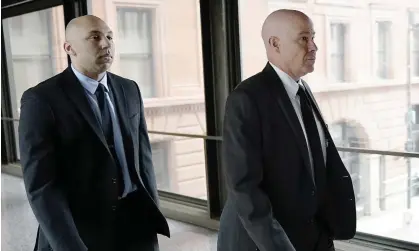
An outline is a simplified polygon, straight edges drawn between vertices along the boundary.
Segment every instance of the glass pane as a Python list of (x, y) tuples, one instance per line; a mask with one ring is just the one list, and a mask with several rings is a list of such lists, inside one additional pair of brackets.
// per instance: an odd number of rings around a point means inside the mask
[(413, 40), (412, 53), (411, 62), (413, 67), (412, 72), (413, 76), (418, 77), (419, 75), (419, 28), (418, 26), (414, 31), (413, 34)]
[[(345, 164), (352, 177), (354, 189), (356, 197), (357, 211), (357, 228), (358, 232), (376, 235), (415, 243), (419, 243), (417, 236), (419, 228), (419, 168), (419, 158), (396, 158), (392, 156), (375, 155), (355, 153), (346, 153), (340, 152)], [(408, 188), (410, 186), (410, 193)]]
[(175, 193), (207, 200), (204, 144), (204, 140), (197, 138), (179, 137), (155, 134), (149, 134), (152, 146), (153, 160), (154, 168), (156, 175), (156, 179), (159, 190)]
[[(293, 1), (265, 0), (239, 0), (239, 10), (242, 75), (243, 80), (263, 70), (268, 61), (261, 33), (262, 25), (267, 15), (276, 10), (283, 8), (303, 11), (312, 19), (316, 34), (314, 39), (318, 48), (314, 72), (303, 77), (312, 90), (324, 117), (329, 125), (345, 122), (354, 128), (360, 147), (382, 150), (405, 151), (417, 151), (416, 142), (419, 142), (419, 119), (414, 122), (409, 108), (419, 104), (419, 78), (407, 79), (407, 43), (411, 42), (411, 49), (415, 49), (415, 44), (407, 38), (407, 13), (392, 10), (394, 6), (383, 2), (383, 6), (388, 6), (389, 10), (383, 13), (382, 9), (361, 4), (356, 1), (338, 2), (332, 5), (321, 4), (316, 1), (309, 1), (305, 3), (297, 3)], [(396, 8), (407, 9), (413, 8), (413, 1), (399, 1)], [(339, 139), (342, 135), (333, 135)]]
[[(20, 108), (20, 100), (24, 91), (57, 74), (64, 70), (67, 66), (67, 56), (65, 52), (62, 48), (64, 41), (64, 32), (65, 26), (62, 6), (47, 9), (9, 18), (2, 20), (5, 43), (6, 56), (10, 85), (13, 114), (13, 118), (19, 118)], [(18, 124), (15, 122), (15, 129), (16, 139), (18, 138), (17, 129)], [(18, 159), (20, 155), (19, 149), (17, 149)]]
[[(201, 45), (201, 30), (199, 0), (183, 1), (158, 1), (146, 3), (140, 0), (131, 0), (126, 3), (114, 0), (107, 1), (97, 0), (88, 0), (89, 13), (101, 18), (108, 24), (115, 34), (114, 38), (116, 54), (115, 59), (110, 71), (114, 73), (136, 81), (143, 95), (148, 130), (165, 132), (206, 135), (206, 124)], [(204, 144), (202, 139), (182, 139), (174, 137), (150, 134), (153, 150), (153, 158), (156, 171), (159, 189), (166, 191), (199, 198), (206, 198), (206, 186)]]

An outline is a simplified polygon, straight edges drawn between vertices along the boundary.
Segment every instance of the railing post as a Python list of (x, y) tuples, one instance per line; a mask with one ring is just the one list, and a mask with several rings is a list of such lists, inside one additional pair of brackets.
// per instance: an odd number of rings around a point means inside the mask
[(380, 155), (379, 160), (379, 206), (380, 210), (384, 211), (386, 208), (385, 201), (386, 203), (386, 194), (385, 196), (386, 190), (386, 172), (385, 157), (384, 155)]

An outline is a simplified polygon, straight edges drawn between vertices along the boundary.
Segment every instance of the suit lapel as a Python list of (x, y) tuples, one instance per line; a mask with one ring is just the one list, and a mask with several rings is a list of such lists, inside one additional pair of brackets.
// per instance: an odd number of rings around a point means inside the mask
[(308, 148), (304, 133), (293, 106), (284, 86), (281, 80), (275, 71), (269, 63), (268, 63), (263, 72), (264, 77), (266, 82), (269, 86), (271, 91), (272, 96), (276, 101), (282, 111), (287, 122), (289, 123), (295, 137), (300, 148), (304, 163), (308, 171), (312, 174), (311, 167), (311, 161), (310, 163)]
[(63, 82), (62, 87), (67, 95), (74, 104), (91, 127), (102, 143), (107, 148), (106, 141), (101, 128), (97, 119), (93, 112), (88, 100), (85, 94), (85, 90), (69, 66), (63, 73), (63, 77), (64, 81)]
[(121, 130), (121, 133), (123, 140), (126, 157), (129, 166), (133, 166), (131, 162), (134, 160), (133, 155), (133, 144), (132, 139), (133, 137), (128, 116), (128, 112), (127, 101), (123, 85), (114, 79), (111, 74), (108, 73), (107, 78), (108, 76), (108, 84), (114, 97), (113, 102), (116, 112), (117, 118), (118, 118)]

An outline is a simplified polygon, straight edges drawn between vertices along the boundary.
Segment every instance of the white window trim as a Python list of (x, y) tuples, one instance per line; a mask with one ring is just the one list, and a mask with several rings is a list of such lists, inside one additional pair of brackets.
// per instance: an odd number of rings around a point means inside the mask
[[(349, 17), (327, 16), (326, 19), (325, 35), (326, 35), (325, 43), (326, 59), (327, 72), (326, 73), (329, 80), (332, 75), (331, 56), (332, 52), (331, 47), (332, 47), (331, 32), (331, 27), (330, 29), (331, 24), (336, 23), (342, 23), (347, 25), (349, 36), (348, 34), (349, 41), (352, 37), (351, 26), (351, 18)], [(345, 76), (348, 80), (342, 82), (338, 82), (338, 84), (343, 83), (349, 83), (353, 79), (352, 76), (350, 68), (352, 59), (348, 58), (350, 59), (346, 61), (347, 65), (345, 65)], [(351, 53), (349, 51), (348, 55), (349, 57)], [(349, 47), (350, 48), (345, 48), (345, 50), (351, 48)]]

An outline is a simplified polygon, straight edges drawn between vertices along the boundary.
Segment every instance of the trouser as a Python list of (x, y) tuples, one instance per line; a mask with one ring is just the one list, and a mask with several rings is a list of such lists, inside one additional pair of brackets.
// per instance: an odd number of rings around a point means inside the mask
[(323, 231), (321, 231), (315, 248), (313, 251), (335, 251), (333, 240)]
[(153, 220), (152, 214), (147, 215), (147, 212), (141, 212), (142, 202), (138, 192), (135, 192), (130, 194), (126, 197), (119, 200), (116, 211), (116, 215), (113, 228), (113, 241), (114, 251), (159, 251), (157, 235), (155, 230), (153, 227)]
[(322, 224), (322, 221), (317, 219), (317, 217), (310, 221), (305, 224), (299, 224), (295, 223), (293, 227), (288, 226), (284, 228), (286, 232), (296, 251), (335, 251), (331, 235), (324, 224)]

